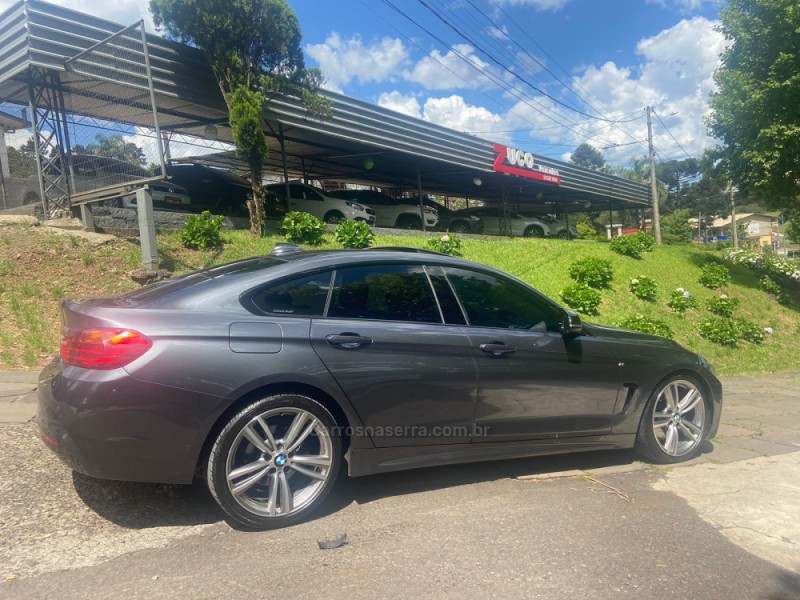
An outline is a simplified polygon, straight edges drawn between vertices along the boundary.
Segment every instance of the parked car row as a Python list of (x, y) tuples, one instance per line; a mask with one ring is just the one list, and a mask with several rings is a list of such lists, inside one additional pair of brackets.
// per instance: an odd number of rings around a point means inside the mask
[[(425, 228), (462, 233), (480, 233), (490, 235), (510, 235), (520, 237), (575, 237), (577, 233), (574, 227), (549, 215), (527, 210), (512, 211), (490, 206), (476, 207), (454, 211), (427, 197), (396, 198), (370, 189), (352, 189), (327, 192), (306, 184), (290, 182), (287, 201), (287, 183), (275, 183), (264, 186), (267, 218), (281, 218), (287, 211), (305, 211), (332, 225), (345, 220), (363, 221), (371, 225), (413, 230), (421, 229), (424, 221)], [(246, 218), (249, 214), (246, 202), (252, 193), (251, 182), (227, 170), (189, 162), (169, 164), (167, 168), (167, 180), (149, 183), (155, 209), (188, 212), (209, 211), (216, 214)], [(152, 176), (144, 167), (114, 158), (84, 154), (74, 154), (71, 159), (71, 187), (74, 194), (106, 187), (111, 188), (148, 179)], [(136, 208), (136, 194), (132, 192), (121, 196), (115, 194), (102, 202), (107, 206)], [(37, 177), (31, 176), (27, 182), (24, 200), (27, 204), (40, 202)]]

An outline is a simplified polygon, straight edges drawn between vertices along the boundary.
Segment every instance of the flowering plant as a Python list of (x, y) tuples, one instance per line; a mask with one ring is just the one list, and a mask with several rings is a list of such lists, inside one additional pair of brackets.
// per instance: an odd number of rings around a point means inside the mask
[(795, 262), (781, 258), (771, 252), (760, 252), (744, 249), (730, 249), (723, 254), (724, 258), (735, 264), (742, 265), (751, 269), (765, 272), (769, 274), (784, 277), (796, 281), (800, 281), (800, 266)]
[(647, 301), (653, 301), (656, 299), (658, 286), (655, 281), (651, 278), (641, 274), (638, 278), (634, 278), (630, 280), (629, 290), (638, 298)]
[(667, 305), (675, 312), (682, 315), (691, 308), (695, 308), (697, 304), (696, 301), (689, 291), (681, 287), (679, 287), (672, 291)]
[(734, 298), (729, 298), (727, 295), (723, 294), (716, 298), (712, 298), (707, 301), (707, 307), (710, 312), (718, 316), (730, 318), (738, 306), (739, 304), (739, 300)]
[(427, 246), (437, 252), (453, 256), (459, 256), (461, 255), (460, 251), (462, 247), (462, 241), (458, 236), (450, 234), (445, 234), (440, 237), (432, 238), (427, 241)]

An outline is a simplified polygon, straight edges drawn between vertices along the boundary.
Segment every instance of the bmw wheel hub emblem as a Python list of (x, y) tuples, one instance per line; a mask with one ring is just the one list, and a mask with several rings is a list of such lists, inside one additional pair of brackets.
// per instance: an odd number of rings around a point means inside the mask
[(287, 456), (285, 454), (281, 454), (275, 458), (275, 465), (279, 467), (280, 467), (284, 466), (287, 460)]

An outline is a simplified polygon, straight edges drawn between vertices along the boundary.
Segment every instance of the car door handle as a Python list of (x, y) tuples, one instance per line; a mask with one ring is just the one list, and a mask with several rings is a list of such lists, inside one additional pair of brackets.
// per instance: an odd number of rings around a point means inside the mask
[(356, 349), (360, 347), (370, 345), (373, 341), (371, 338), (362, 336), (355, 334), (344, 333), (337, 335), (330, 335), (326, 336), (326, 340), (330, 345), (344, 349)]
[(496, 357), (499, 357), (515, 352), (516, 348), (508, 346), (506, 344), (499, 342), (494, 342), (492, 343), (485, 343), (480, 345), (480, 349), (484, 352), (491, 354)]

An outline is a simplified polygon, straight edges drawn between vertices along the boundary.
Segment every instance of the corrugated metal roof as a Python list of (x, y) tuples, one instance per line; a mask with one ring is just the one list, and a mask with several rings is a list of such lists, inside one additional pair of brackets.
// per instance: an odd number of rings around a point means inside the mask
[[(491, 142), (329, 91), (321, 93), (332, 102), (333, 118), (322, 121), (310, 118), (297, 98), (278, 96), (269, 99), (265, 112), (272, 153), (267, 167), (278, 172), (281, 168), (279, 145), (275, 137), (279, 127), (286, 132), (286, 158), (293, 177), (305, 172), (320, 178), (336, 178), (415, 189), (418, 168), (427, 191), (489, 198), (514, 197), (573, 204), (607, 202), (644, 207), (650, 203), (647, 186), (537, 155), (536, 163), (560, 171), (560, 186), (492, 171), (496, 155)], [(37, 0), (22, 0), (0, 15), (0, 100), (24, 105), (28, 103), (27, 80), (33, 66), (59, 72), (70, 112), (147, 127), (153, 125), (148, 98), (141, 99), (141, 88), (117, 85), (112, 73), (105, 73), (106, 84), (96, 77), (99, 67), (86, 60), (69, 72), (64, 62), (123, 29), (122, 25)], [(214, 75), (202, 51), (149, 33), (147, 39), (161, 128), (202, 135), (206, 123), (224, 123), (228, 112)], [(220, 140), (232, 141), (230, 129), (221, 124), (218, 128)], [(364, 167), (364, 155), (374, 156), (374, 167)], [(125, 55), (135, 66), (138, 54), (133, 50)], [(477, 176), (482, 181), (479, 187), (472, 182)]]

